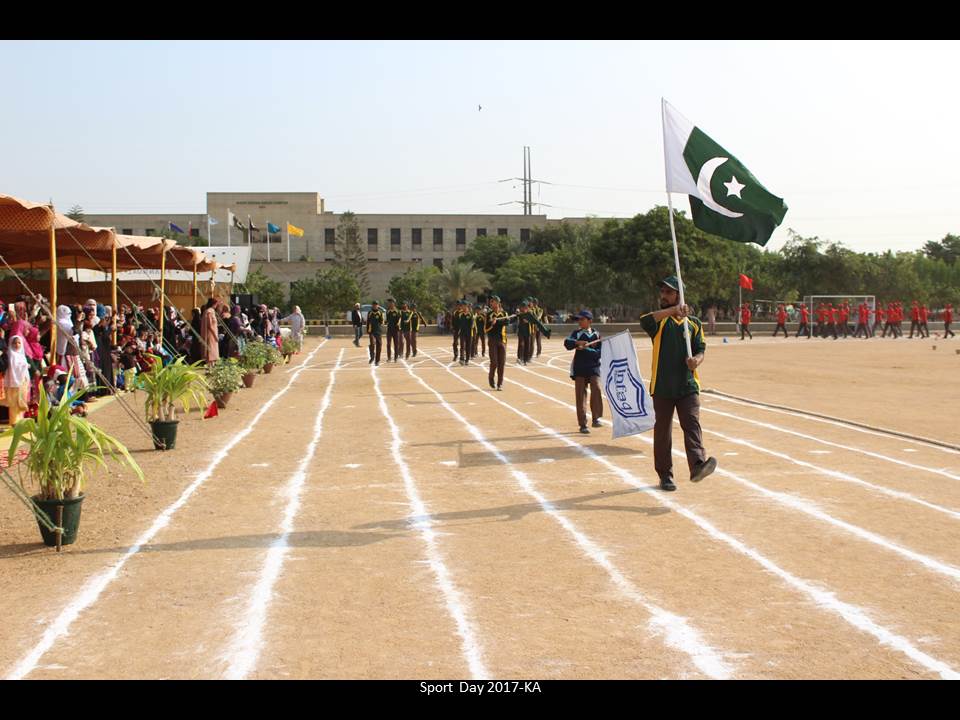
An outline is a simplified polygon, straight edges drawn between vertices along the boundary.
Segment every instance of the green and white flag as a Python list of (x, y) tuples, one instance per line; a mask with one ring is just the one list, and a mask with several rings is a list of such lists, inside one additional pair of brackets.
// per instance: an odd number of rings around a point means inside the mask
[(663, 122), (666, 180), (668, 192), (689, 194), (693, 222), (700, 230), (739, 242), (752, 242), (762, 246), (767, 243), (774, 229), (783, 221), (787, 207), (783, 200), (769, 192), (738, 159), (728, 152), (663, 100)]

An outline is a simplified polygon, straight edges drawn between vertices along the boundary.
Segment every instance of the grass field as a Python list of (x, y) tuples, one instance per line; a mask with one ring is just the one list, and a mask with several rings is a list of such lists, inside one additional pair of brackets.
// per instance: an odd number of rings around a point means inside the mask
[[(960, 452), (878, 431), (704, 394), (701, 419), (708, 453), (718, 457), (720, 470), (698, 486), (688, 483), (680, 433), (674, 435), (676, 494), (657, 490), (650, 434), (613, 441), (608, 426), (583, 437), (577, 432), (567, 354), (555, 337), (535, 364), (518, 368), (511, 336), (504, 392), (489, 392), (484, 364), (452, 365), (449, 338), (424, 337), (417, 358), (370, 368), (365, 351), (346, 340), (308, 341), (301, 355), (239, 394), (217, 419), (184, 418), (175, 451), (160, 454), (114, 401), (90, 417), (129, 445), (148, 477), (145, 485), (112, 467), (89, 485), (78, 542), (58, 554), (39, 545), (36, 524), (9, 493), (0, 494), (1, 670), (4, 677), (55, 678), (917, 678), (960, 677)], [(960, 343), (952, 341), (759, 339), (749, 342), (710, 339), (701, 377), (706, 388), (960, 445)], [(641, 370), (649, 375), (650, 342), (636, 337)]]

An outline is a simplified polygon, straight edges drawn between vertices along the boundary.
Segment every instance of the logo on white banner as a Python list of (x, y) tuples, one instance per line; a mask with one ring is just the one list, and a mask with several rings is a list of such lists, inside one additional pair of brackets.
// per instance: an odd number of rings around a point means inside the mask
[(650, 396), (644, 386), (643, 379), (637, 367), (637, 357), (630, 332), (625, 331), (604, 339), (601, 357), (601, 376), (608, 403), (612, 409), (611, 416), (613, 424), (613, 438), (640, 433), (651, 429), (655, 423), (655, 413)]
[(606, 392), (614, 410), (624, 418), (633, 418), (646, 417), (648, 414), (646, 406), (646, 394), (642, 381), (635, 377), (631, 371), (630, 364), (626, 358), (620, 358), (612, 361), (607, 374), (606, 383)]

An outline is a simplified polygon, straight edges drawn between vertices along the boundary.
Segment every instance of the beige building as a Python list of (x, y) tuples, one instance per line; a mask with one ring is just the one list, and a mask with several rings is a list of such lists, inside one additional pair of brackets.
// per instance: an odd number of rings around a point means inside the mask
[[(158, 235), (172, 223), (196, 237), (210, 238), (210, 245), (234, 245), (250, 243), (252, 249), (250, 270), (262, 269), (269, 276), (283, 284), (288, 295), (290, 282), (309, 276), (334, 259), (336, 232), (342, 214), (325, 210), (323, 198), (317, 193), (223, 193), (207, 192), (207, 214), (187, 215), (86, 215), (87, 224), (114, 227), (123, 234)], [(585, 218), (549, 220), (544, 215), (358, 214), (356, 218), (367, 244), (368, 270), (373, 297), (382, 297), (391, 278), (413, 267), (431, 264), (441, 267), (457, 260), (477, 236), (506, 235), (524, 242), (533, 228), (565, 222), (581, 223)], [(246, 227), (249, 219), (259, 231), (249, 234), (235, 226), (228, 228), (228, 211)], [(287, 223), (303, 229), (303, 237), (287, 236)], [(281, 232), (268, 235), (268, 223), (280, 228)]]

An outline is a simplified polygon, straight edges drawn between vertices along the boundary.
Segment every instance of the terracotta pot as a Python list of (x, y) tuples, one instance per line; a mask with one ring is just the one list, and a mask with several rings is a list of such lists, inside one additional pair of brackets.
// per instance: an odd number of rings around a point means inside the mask
[(220, 395), (216, 395), (214, 399), (215, 399), (218, 408), (222, 409), (226, 408), (229, 401), (233, 394), (232, 391), (228, 393), (224, 393)]
[(274, 364), (272, 363), (268, 363), (263, 366), (263, 371), (266, 375), (271, 373), (274, 366)]
[(253, 386), (256, 375), (255, 371), (248, 371), (242, 376), (242, 380), (246, 388), (250, 388)]

